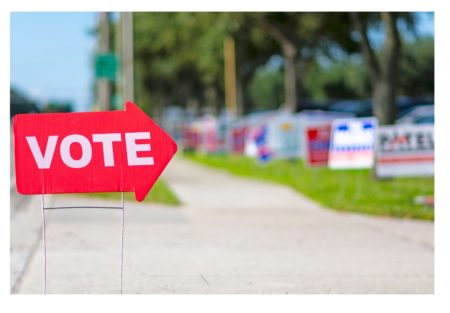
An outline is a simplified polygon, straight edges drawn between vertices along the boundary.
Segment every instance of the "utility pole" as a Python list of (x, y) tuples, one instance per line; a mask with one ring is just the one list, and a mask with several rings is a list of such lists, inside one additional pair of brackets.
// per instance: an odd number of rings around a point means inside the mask
[(120, 109), (124, 105), (123, 90), (122, 59), (122, 47), (123, 43), (122, 36), (122, 26), (123, 20), (121, 12), (118, 19), (115, 24), (114, 33), (115, 34), (114, 39), (114, 49), (118, 62), (118, 72), (116, 76), (115, 85), (115, 90), (116, 94), (115, 95), (117, 103), (116, 109)]
[(122, 73), (123, 93), (123, 97), (125, 101), (134, 101), (134, 84), (133, 57), (133, 17), (132, 12), (121, 12), (122, 34), (122, 63)]
[[(99, 34), (98, 53), (106, 53), (110, 52), (110, 27), (109, 12), (99, 12)], [(97, 81), (97, 104), (100, 110), (111, 110), (111, 94), (112, 88), (110, 81), (104, 78), (99, 78)]]
[(237, 113), (236, 102), (236, 75), (235, 52), (235, 46), (234, 39), (231, 37), (226, 38), (224, 43), (225, 79), (225, 98), (226, 106), (228, 113), (231, 117), (236, 117)]

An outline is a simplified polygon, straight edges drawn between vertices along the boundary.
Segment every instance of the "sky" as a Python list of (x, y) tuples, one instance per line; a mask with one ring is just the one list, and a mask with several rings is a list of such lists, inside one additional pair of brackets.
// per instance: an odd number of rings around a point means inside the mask
[(49, 100), (70, 101), (74, 103), (76, 111), (88, 111), (93, 102), (92, 87), (94, 71), (92, 66), (96, 42), (95, 36), (89, 33), (96, 27), (96, 13), (11, 13), (11, 85), (32, 98), (42, 103)]
[[(44, 103), (49, 100), (68, 101), (74, 102), (74, 111), (89, 111), (93, 102), (93, 83), (94, 77), (93, 58), (95, 53), (96, 39), (92, 32), (96, 25), (97, 14), (85, 12), (81, 13), (19, 13), (11, 13), (11, 85), (40, 103)], [(434, 35), (434, 14), (421, 14), (419, 20), (418, 34), (429, 34)]]

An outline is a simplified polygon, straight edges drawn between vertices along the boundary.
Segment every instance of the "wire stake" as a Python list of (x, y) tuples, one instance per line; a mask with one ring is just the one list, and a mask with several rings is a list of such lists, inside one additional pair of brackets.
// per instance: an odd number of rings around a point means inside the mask
[(47, 274), (47, 264), (46, 245), (46, 226), (45, 213), (44, 198), (44, 194), (41, 194), (42, 214), (42, 232), (43, 240), (44, 260), (44, 273), (43, 290), (43, 294), (46, 294)]

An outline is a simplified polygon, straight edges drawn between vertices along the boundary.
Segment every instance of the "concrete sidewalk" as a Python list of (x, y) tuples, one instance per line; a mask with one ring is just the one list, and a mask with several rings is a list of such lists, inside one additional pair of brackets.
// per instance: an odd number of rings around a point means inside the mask
[[(125, 223), (124, 293), (434, 293), (434, 223), (427, 222), (381, 218), (335, 212), (322, 208), (287, 187), (244, 179), (175, 158), (164, 174), (166, 180), (184, 204), (179, 208), (131, 203), (126, 204)], [(52, 293), (117, 293), (119, 289), (120, 249), (120, 211), (92, 210), (49, 210), (47, 234), (48, 277), (47, 292)], [(16, 293), (40, 293), (42, 289), (42, 244), (36, 245), (15, 289)], [(54, 196), (52, 202), (56, 205), (112, 204), (105, 201), (74, 197)], [(40, 224), (40, 211), (36, 218)], [(19, 227), (12, 221), (12, 228)]]

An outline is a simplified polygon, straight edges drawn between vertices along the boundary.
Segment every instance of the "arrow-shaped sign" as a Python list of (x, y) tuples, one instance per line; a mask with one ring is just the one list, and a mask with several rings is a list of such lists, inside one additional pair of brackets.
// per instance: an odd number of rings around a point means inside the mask
[(132, 102), (127, 102), (125, 111), (35, 114), (19, 114), (14, 117), (14, 144), (17, 191), (22, 194), (37, 194), (134, 191), (136, 200), (142, 201), (177, 150), (176, 143), (154, 122)]

